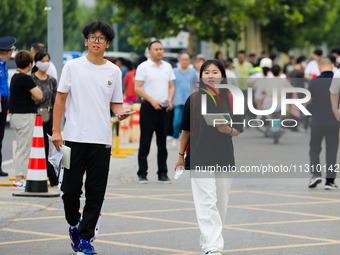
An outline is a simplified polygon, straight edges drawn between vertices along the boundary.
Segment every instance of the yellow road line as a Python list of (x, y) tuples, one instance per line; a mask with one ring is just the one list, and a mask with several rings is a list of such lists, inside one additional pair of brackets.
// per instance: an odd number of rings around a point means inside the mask
[(68, 238), (68, 236), (66, 235), (61, 235), (48, 233), (32, 231), (24, 230), (14, 229), (6, 228), (2, 228), (0, 231), (3, 231), (17, 233), (25, 234), (36, 235), (48, 236), (56, 238)]
[(335, 221), (338, 219), (315, 219), (311, 220), (299, 220), (287, 221), (269, 222), (259, 222), (253, 223), (235, 224), (225, 225), (226, 227), (233, 226), (231, 227), (237, 226), (235, 227), (248, 226), (260, 226), (265, 225), (282, 224), (300, 223), (318, 222), (327, 221)]
[[(317, 197), (313, 196), (309, 196), (291, 195), (282, 193), (278, 193), (274, 192), (272, 193), (265, 191), (250, 191), (250, 193), (257, 194), (273, 196), (291, 197), (294, 198), (300, 198), (313, 200), (330, 201), (336, 202), (340, 202), (340, 200), (339, 199), (325, 198)], [(311, 195), (313, 195), (312, 193)]]
[(22, 221), (40, 220), (52, 219), (56, 219), (65, 218), (65, 216), (63, 215), (59, 216), (55, 216), (39, 217), (23, 218), (13, 219), (9, 221), (11, 221), (15, 222)]
[(35, 207), (51, 211), (52, 210), (64, 210), (59, 208), (54, 208), (50, 207), (37, 204), (26, 203), (18, 202), (7, 201), (7, 202), (0, 201), (0, 204), (9, 204), (22, 205), (31, 207)]
[(240, 206), (256, 207), (260, 207), (281, 206), (300, 205), (311, 205), (324, 204), (335, 203), (332, 201), (317, 201), (313, 202), (302, 202), (286, 203), (282, 203), (264, 204), (254, 204), (236, 205), (231, 205), (227, 207), (229, 208), (238, 208)]
[[(125, 214), (146, 213), (163, 212), (167, 212), (184, 211), (188, 211), (195, 210), (195, 208), (191, 207), (193, 208), (186, 208), (170, 209), (153, 210), (136, 211), (129, 211), (119, 212), (115, 212), (115, 214)], [(103, 213), (104, 215), (108, 213)], [(110, 214), (109, 212), (108, 214)]]
[(188, 230), (199, 229), (198, 225), (197, 227), (192, 227), (176, 228), (158, 229), (150, 230), (136, 231), (126, 232), (108, 233), (98, 235), (101, 237), (108, 236), (131, 235), (138, 234), (142, 234), (151, 233), (174, 231), (179, 231)]
[(228, 226), (225, 228), (229, 229), (241, 231), (256, 233), (270, 235), (281, 236), (293, 238), (304, 239), (312, 240), (317, 241), (332, 242), (336, 242), (340, 243), (340, 241), (336, 240), (320, 238), (306, 236), (296, 235), (281, 233), (274, 232), (268, 231), (259, 230), (251, 229), (240, 228), (234, 227), (228, 227)]
[[(234, 252), (238, 254), (240, 252), (248, 252), (255, 251), (268, 250), (283, 249), (294, 248), (309, 247), (316, 246), (331, 245), (340, 244), (340, 242), (322, 242), (318, 243), (313, 243), (299, 244), (291, 245), (271, 246), (262, 247), (246, 248), (235, 249), (225, 250), (221, 251), (224, 253), (234, 253)], [(202, 254), (202, 252), (191, 252), (187, 253), (185, 253), (179, 254), (177, 253), (169, 255), (187, 255)]]
[(314, 214), (308, 213), (294, 212), (281, 210), (267, 209), (263, 208), (259, 208), (244, 206), (240, 206), (237, 208), (246, 209), (260, 211), (272, 212), (285, 214), (289, 214), (303, 216), (317, 217), (322, 218), (327, 218), (336, 220), (340, 219), (340, 217), (331, 216), (327, 215)]
[(188, 251), (174, 249), (168, 248), (158, 247), (143, 245), (127, 243), (117, 242), (113, 241), (101, 240), (96, 240), (96, 242), (100, 243), (111, 244), (119, 246), (123, 246), (130, 247), (138, 248), (151, 250), (155, 250), (171, 252), (182, 253), (187, 253)]
[(180, 191), (191, 191), (191, 189), (150, 189), (144, 188), (140, 187), (142, 188), (108, 188), (108, 190), (113, 190), (130, 191), (177, 191), (175, 192)]
[(157, 221), (162, 222), (173, 223), (189, 225), (198, 225), (198, 224), (193, 222), (189, 222), (173, 220), (162, 219), (149, 217), (136, 216), (132, 215), (127, 215), (115, 213), (115, 214), (112, 215), (114, 216), (126, 218), (139, 219), (144, 220)]
[(15, 244), (26, 243), (37, 242), (48, 241), (61, 240), (66, 238), (46, 238), (44, 239), (31, 239), (27, 240), (13, 241), (4, 242), (0, 242), (0, 245), (6, 245)]

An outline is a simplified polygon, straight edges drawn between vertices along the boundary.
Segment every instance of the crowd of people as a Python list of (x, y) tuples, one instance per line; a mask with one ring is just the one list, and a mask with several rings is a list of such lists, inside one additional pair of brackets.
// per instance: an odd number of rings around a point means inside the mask
[[(59, 184), (66, 219), (68, 223), (72, 249), (83, 254), (97, 254), (91, 244), (97, 237), (109, 172), (112, 132), (110, 128), (110, 118), (113, 112), (120, 121), (129, 116), (123, 109), (123, 103), (141, 102), (140, 117), (140, 138), (137, 176), (141, 184), (148, 184), (148, 157), (154, 132), (156, 132), (158, 181), (162, 183), (171, 183), (168, 173), (167, 160), (167, 135), (172, 127), (172, 145), (180, 150), (175, 168), (181, 167), (191, 171), (197, 166), (217, 164), (235, 167), (235, 158), (232, 139), (243, 132), (242, 120), (252, 113), (246, 110), (244, 116), (234, 114), (233, 96), (230, 90), (215, 85), (228, 83), (238, 87), (247, 99), (249, 87), (252, 92), (253, 102), (258, 110), (266, 110), (272, 106), (274, 87), (278, 89), (293, 87), (309, 90), (311, 98), (307, 104), (312, 115), (310, 120), (298, 110), (290, 108), (290, 117), (305, 123), (294, 131), (311, 126), (310, 151), (311, 178), (308, 187), (315, 188), (323, 179), (318, 167), (322, 140), (326, 139), (326, 161), (327, 169), (325, 189), (336, 189), (334, 169), (338, 147), (340, 114), (338, 108), (340, 85), (339, 78), (340, 49), (333, 49), (330, 57), (324, 57), (320, 49), (315, 49), (312, 60), (308, 62), (306, 56), (291, 57), (282, 72), (274, 54), (268, 57), (264, 51), (257, 57), (240, 49), (236, 59), (225, 58), (221, 52), (216, 52), (215, 59), (206, 59), (202, 53), (193, 57), (187, 52), (180, 52), (176, 69), (163, 60), (164, 50), (161, 41), (152, 41), (148, 46), (149, 57), (129, 66), (124, 59), (118, 58), (114, 64), (104, 58), (104, 52), (109, 46), (115, 35), (111, 26), (102, 21), (88, 23), (82, 30), (88, 55), (67, 62), (63, 68), (59, 82), (57, 73), (44, 44), (38, 43), (32, 45), (31, 52), (22, 50), (15, 55), (17, 70), (8, 87), (6, 62), (12, 54), (16, 40), (12, 37), (0, 37), (0, 89), (1, 95), (0, 128), (0, 151), (3, 140), (7, 110), (11, 113), (11, 124), (17, 136), (14, 189), (25, 189), (25, 182), (36, 114), (42, 116), (46, 156), (48, 152), (47, 134), (51, 135), (54, 146), (59, 151), (62, 141), (72, 150), (70, 169), (62, 168), (58, 177), (50, 163), (46, 160), (48, 177), (52, 186)], [(191, 183), (197, 218), (201, 234), (200, 245), (205, 254), (221, 254), (224, 244), (222, 233), (232, 180), (231, 173), (215, 173), (211, 175), (192, 175)], [(227, 115), (238, 124), (222, 123), (212, 126), (201, 112), (206, 111)], [(86, 173), (85, 185), (86, 199), (82, 214), (79, 210), (85, 169)], [(61, 121), (67, 107), (65, 127), (61, 135)], [(298, 93), (292, 93), (291, 98), (303, 97)], [(0, 176), (8, 175), (0, 167)]]

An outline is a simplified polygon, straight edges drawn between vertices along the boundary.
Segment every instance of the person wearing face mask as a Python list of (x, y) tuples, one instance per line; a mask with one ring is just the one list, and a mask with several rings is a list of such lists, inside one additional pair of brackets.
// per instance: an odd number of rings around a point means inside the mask
[[(200, 70), (200, 76), (201, 80), (198, 91), (190, 95), (184, 106), (181, 125), (182, 130), (179, 154), (175, 169), (181, 166), (190, 171), (192, 191), (193, 195), (197, 219), (201, 234), (200, 239), (201, 248), (205, 254), (209, 254), (220, 255), (224, 247), (224, 242), (222, 234), (227, 211), (227, 207), (232, 181), (232, 174), (226, 170), (220, 171), (216, 168), (212, 172), (212, 168), (217, 165), (226, 169), (234, 169), (235, 165), (235, 161), (232, 137), (240, 134), (243, 130), (242, 120), (243, 116), (233, 114), (232, 101), (232, 96), (229, 90), (224, 88), (217, 89), (215, 84), (227, 84), (227, 79), (223, 63), (218, 60), (214, 59), (205, 61)], [(205, 108), (207, 113), (220, 113), (222, 116), (229, 113), (231, 118), (235, 123), (231, 125), (221, 124), (214, 126), (206, 120), (201, 110)]]
[[(46, 52), (47, 52), (47, 48), (45, 44), (41, 43), (35, 43), (31, 45), (31, 47), (30, 51), (33, 57), (34, 58), (37, 53), (41, 51)], [(58, 74), (55, 66), (51, 60), (50, 59), (50, 64), (48, 69), (46, 73), (50, 76), (54, 78), (58, 81)]]
[(49, 69), (50, 65), (50, 55), (46, 52), (38, 52), (34, 57), (35, 65), (32, 70), (32, 78), (36, 85), (42, 90), (43, 94), (43, 99), (36, 102), (38, 106), (38, 114), (42, 116), (43, 122), (43, 127), (45, 150), (47, 172), (51, 186), (55, 186), (58, 185), (58, 178), (51, 163), (48, 161), (48, 157), (49, 145), (47, 134), (52, 136), (53, 116), (53, 107), (55, 99), (57, 92), (57, 83), (56, 79), (47, 74), (47, 70)]
[(27, 73), (31, 70), (33, 61), (32, 55), (27, 51), (21, 51), (15, 55), (15, 62), (17, 66), (17, 72), (12, 76), (10, 87), (10, 93), (9, 110), (11, 114), (11, 125), (16, 132), (17, 148), (16, 147), (15, 172), (16, 176), (13, 185), (13, 189), (21, 190), (25, 189), (26, 183), (24, 176), (26, 175), (28, 166), (33, 134), (35, 120), (37, 108), (35, 101), (43, 99), (43, 93)]

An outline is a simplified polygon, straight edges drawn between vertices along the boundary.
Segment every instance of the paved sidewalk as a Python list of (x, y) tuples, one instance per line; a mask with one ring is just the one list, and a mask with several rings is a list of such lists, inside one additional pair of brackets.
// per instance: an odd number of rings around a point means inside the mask
[[(340, 255), (340, 191), (324, 191), (324, 184), (320, 184), (316, 189), (308, 189), (307, 185), (309, 174), (305, 178), (280, 178), (273, 179), (265, 178), (234, 178), (226, 224), (224, 228), (225, 246), (223, 254), (252, 255), (285, 255), (289, 254), (314, 255)], [(149, 185), (137, 184), (136, 172), (137, 168), (137, 152), (125, 158), (112, 158), (111, 169), (107, 194), (101, 226), (99, 239), (95, 241), (94, 246), (99, 255), (130, 254), (134, 255), (143, 254), (151, 255), (162, 254), (202, 254), (199, 247), (199, 230), (197, 225), (190, 185), (190, 176), (189, 171), (171, 184), (159, 184), (156, 177), (156, 146), (153, 142), (149, 159)], [(0, 187), (0, 254), (6, 255), (39, 254), (75, 254), (71, 249), (68, 234), (68, 227), (64, 217), (60, 198), (34, 198), (12, 197), (12, 187)], [(274, 145), (271, 140), (262, 138), (260, 133), (247, 129), (244, 134), (234, 139), (237, 165), (247, 165), (263, 161), (273, 163), (292, 162), (296, 164), (308, 163), (308, 136), (304, 134), (287, 132), (279, 145)], [(179, 151), (169, 143), (169, 177), (173, 180), (173, 167)], [(5, 169), (13, 176), (13, 165), (7, 165)], [(0, 182), (8, 181), (8, 178), (1, 177)], [(129, 147), (137, 147), (139, 144), (130, 144)], [(53, 192), (58, 192), (56, 188), (49, 188)]]

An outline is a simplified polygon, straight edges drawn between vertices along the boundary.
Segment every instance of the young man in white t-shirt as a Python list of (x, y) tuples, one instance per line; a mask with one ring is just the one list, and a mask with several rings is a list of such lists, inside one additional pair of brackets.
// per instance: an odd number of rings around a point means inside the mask
[[(109, 46), (114, 37), (114, 30), (106, 23), (100, 21), (87, 24), (82, 30), (85, 40), (85, 44), (88, 48), (88, 55), (67, 62), (62, 71), (54, 107), (52, 141), (58, 150), (63, 139), (71, 149), (71, 158), (70, 169), (62, 168), (59, 179), (66, 219), (70, 226), (69, 233), (73, 250), (81, 254), (96, 254), (90, 243), (95, 240), (98, 234), (100, 219), (108, 178), (111, 149), (111, 142), (110, 109), (116, 114), (123, 112), (122, 104), (123, 100), (121, 78), (121, 71), (116, 65), (104, 59), (104, 52)], [(80, 197), (82, 193), (83, 176), (86, 169), (85, 187), (86, 193), (86, 199), (82, 217), (79, 211), (80, 207)], [(66, 120), (62, 138), (60, 126), (65, 104), (67, 109)], [(118, 115), (119, 120), (125, 119), (128, 115)]]

